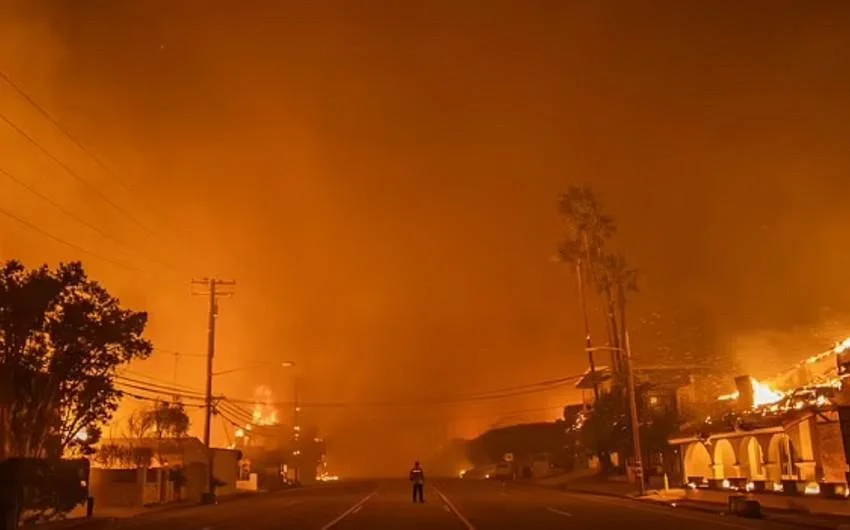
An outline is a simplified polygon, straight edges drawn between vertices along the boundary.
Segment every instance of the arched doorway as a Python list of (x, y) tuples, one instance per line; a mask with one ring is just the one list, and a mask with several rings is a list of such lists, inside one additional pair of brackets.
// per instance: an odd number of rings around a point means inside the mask
[(761, 445), (755, 437), (750, 436), (742, 440), (740, 447), (739, 461), (741, 466), (741, 470), (743, 475), (751, 479), (759, 479), (764, 478), (765, 473), (764, 464), (764, 454)]
[(716, 442), (714, 450), (714, 462), (716, 471), (715, 478), (720, 479), (738, 476), (737, 461), (737, 457), (734, 449), (730, 441), (725, 439), (721, 439)]
[(689, 479), (693, 477), (698, 477), (708, 479), (713, 478), (712, 467), (712, 461), (710, 453), (704, 444), (700, 442), (694, 442), (689, 444), (685, 452), (684, 463), (685, 476)]
[(780, 480), (783, 478), (797, 478), (798, 474), (795, 464), (800, 460), (793, 443), (788, 434), (775, 434), (771, 439), (768, 450), (768, 456), (770, 464), (774, 471), (770, 478), (774, 480)]

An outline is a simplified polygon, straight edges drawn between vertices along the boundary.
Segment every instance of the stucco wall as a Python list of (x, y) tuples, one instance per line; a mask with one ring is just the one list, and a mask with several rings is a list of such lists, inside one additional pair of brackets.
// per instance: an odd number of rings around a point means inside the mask
[(818, 447), (820, 455), (819, 461), (824, 480), (828, 482), (845, 482), (846, 461), (841, 433), (840, 424), (836, 423), (820, 423), (817, 425)]
[(139, 469), (121, 470), (92, 468), (90, 475), (90, 493), (95, 499), (95, 507), (114, 507), (141, 506), (143, 502), (144, 488), (144, 476), (145, 470)]

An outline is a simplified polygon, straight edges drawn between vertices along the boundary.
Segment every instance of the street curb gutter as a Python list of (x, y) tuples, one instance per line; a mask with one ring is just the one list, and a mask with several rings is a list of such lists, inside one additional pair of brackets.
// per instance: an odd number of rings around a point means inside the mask
[[(575, 493), (630, 500), (644, 504), (654, 505), (660, 507), (665, 507), (671, 509), (681, 509), (710, 514), (722, 517), (735, 517), (707, 506), (702, 506), (687, 502), (681, 503), (674, 501), (656, 500), (641, 498), (633, 495), (629, 495), (572, 488), (565, 487), (561, 489), (568, 493)], [(794, 527), (801, 527), (819, 530), (838, 530), (844, 527), (840, 523), (830, 524), (819, 521), (792, 521), (779, 517), (773, 517), (767, 516), (757, 520), (767, 520), (772, 523), (776, 523)], [(712, 506), (722, 506), (718, 504)]]

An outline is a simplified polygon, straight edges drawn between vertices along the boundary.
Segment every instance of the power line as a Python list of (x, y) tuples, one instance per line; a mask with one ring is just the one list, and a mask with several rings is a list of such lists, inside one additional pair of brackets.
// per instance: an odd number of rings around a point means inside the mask
[(105, 232), (95, 225), (78, 216), (55, 201), (48, 196), (36, 189), (1, 167), (0, 172), (7, 178), (11, 180), (21, 187), (40, 198), (67, 216), (73, 219), (103, 237), (119, 244), (123, 244), (112, 236)]
[[(136, 194), (135, 190), (131, 189), (127, 184), (125, 180), (117, 176), (108, 165), (81, 141), (66, 128), (61, 125), (56, 118), (41, 105), (8, 75), (4, 71), (0, 70), (0, 77), (34, 108), (49, 121), (67, 138), (81, 151), (87, 155), (92, 160), (105, 172), (129, 193)], [(151, 211), (150, 207), (145, 204), (145, 208)]]
[(204, 400), (204, 396), (199, 396), (176, 392), (169, 390), (155, 388), (148, 386), (131, 383), (116, 381), (117, 386), (121, 387), (119, 390), (126, 388), (147, 392), (151, 394), (173, 398), (176, 397), (191, 400)]
[[(337, 408), (356, 406), (381, 406), (396, 407), (438, 405), (501, 399), (552, 391), (557, 389), (570, 382), (580, 379), (583, 375), (578, 375), (569, 377), (551, 380), (515, 388), (511, 390), (491, 391), (491, 393), (482, 393), (432, 399), (428, 400), (400, 401), (374, 401), (352, 402), (304, 402), (298, 404), (302, 406), (318, 408), (324, 407)], [(226, 398), (229, 402), (240, 404), (255, 404), (254, 400)], [(281, 407), (294, 406), (295, 402), (275, 402), (268, 405)]]
[(254, 417), (252, 413), (247, 411), (239, 406), (228, 401), (227, 398), (224, 398), (218, 402), (218, 406), (219, 410), (225, 409), (232, 413), (236, 416), (247, 421), (252, 422), (254, 421)]
[(205, 358), (207, 354), (195, 353), (189, 353), (173, 350), (162, 348), (154, 347), (153, 351), (174, 355), (181, 356), (194, 357)]
[(204, 391), (188, 386), (175, 383), (171, 381), (129, 370), (123, 370), (118, 377), (126, 377), (125, 374), (129, 375), (136, 378), (146, 379), (162, 385), (163, 386), (167, 386), (171, 388), (180, 389), (191, 392), (201, 393)]
[(181, 394), (194, 394), (198, 397), (202, 397), (204, 392), (184, 387), (182, 389), (181, 387), (155, 383), (118, 375), (120, 376), (116, 376), (116, 381), (120, 384), (124, 384), (147, 385), (152, 390), (164, 391)]
[[(122, 391), (122, 395), (134, 399), (152, 402), (162, 402), (163, 400), (159, 398), (154, 398), (140, 395), (124, 391)], [(204, 405), (200, 404), (183, 404), (183, 406), (193, 408), (204, 408)]]
[(118, 212), (137, 225), (156, 239), (159, 239), (155, 233), (145, 225), (102, 192), (57, 157), (12, 121), (4, 114), (0, 111), (0, 120), (2, 120), (41, 151), (56, 164), (62, 168), (67, 173)]
[(66, 129), (60, 125), (56, 119), (43, 107), (38, 103), (25, 91), (7, 75), (4, 71), (0, 70), (0, 77), (10, 86), (34, 108), (49, 121), (67, 138), (106, 172), (112, 176), (127, 192), (134, 193), (131, 189), (106, 166), (99, 157), (95, 156), (87, 147)]
[(572, 376), (546, 380), (535, 383), (531, 383), (498, 389), (489, 391), (476, 392), (466, 395), (469, 397), (475, 397), (525, 390), (539, 387), (560, 386), (566, 383), (581, 379), (581, 374), (576, 376)]
[[(100, 228), (69, 210), (48, 196), (9, 172), (0, 166), (0, 171), (3, 175), (31, 193), (46, 202), (59, 211), (77, 222), (85, 226), (102, 237), (118, 245), (127, 250), (132, 251), (124, 242), (106, 232)], [(170, 268), (169, 264), (155, 257), (146, 257), (150, 260)]]
[(370, 416), (368, 422), (392, 423), (415, 422), (425, 422), (437, 424), (442, 423), (455, 423), (460, 421), (482, 419), (510, 420), (515, 419), (528, 414), (546, 412), (564, 408), (561, 406), (553, 406), (549, 407), (538, 407), (501, 412), (476, 414), (457, 416), (424, 416), (418, 415), (414, 417), (397, 418)]
[(32, 230), (39, 233), (52, 240), (70, 248), (114, 265), (124, 269), (136, 272), (141, 272), (140, 270), (124, 263), (108, 257), (87, 249), (53, 234), (22, 218), (12, 213), (0, 208), (0, 214), (10, 218)]

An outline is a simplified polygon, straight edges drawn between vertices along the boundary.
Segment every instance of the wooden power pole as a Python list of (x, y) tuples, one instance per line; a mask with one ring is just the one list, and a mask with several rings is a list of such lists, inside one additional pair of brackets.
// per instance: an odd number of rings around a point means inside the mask
[(208, 471), (206, 492), (202, 496), (201, 503), (206, 504), (215, 503), (215, 489), (213, 467), (214, 462), (211, 441), (211, 436), (213, 408), (212, 382), (213, 378), (213, 362), (215, 351), (215, 341), (216, 323), (218, 312), (218, 297), (233, 295), (232, 291), (220, 291), (218, 287), (230, 287), (235, 286), (235, 281), (228, 281), (211, 278), (192, 280), (192, 284), (207, 287), (208, 293), (199, 293), (209, 295), (209, 305), (207, 339), (207, 361), (203, 442), (207, 449), (207, 465)]

